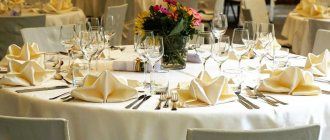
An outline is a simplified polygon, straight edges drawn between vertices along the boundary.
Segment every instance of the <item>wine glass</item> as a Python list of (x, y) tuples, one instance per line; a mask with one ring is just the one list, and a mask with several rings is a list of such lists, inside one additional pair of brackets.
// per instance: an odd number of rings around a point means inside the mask
[(93, 31), (99, 31), (100, 27), (100, 23), (99, 18), (95, 17), (91, 17), (90, 16), (89, 21), (91, 25), (90, 27), (92, 28), (89, 28)]
[(148, 36), (149, 37), (154, 38), (154, 34), (153, 31), (149, 31), (145, 30), (146, 31), (136, 33), (134, 37), (134, 49), (136, 53), (137, 53), (139, 58), (144, 64), (143, 66), (145, 67), (143, 68), (144, 74), (144, 80), (143, 84), (145, 89), (148, 88), (149, 85), (147, 79), (147, 75), (146, 75), (148, 68), (147, 62), (148, 58), (146, 56), (146, 47), (144, 43), (144, 38)]
[(97, 52), (98, 48), (97, 44), (95, 44), (95, 37), (97, 37), (93, 32), (83, 31), (82, 30), (79, 34), (80, 46), (83, 53), (85, 59), (88, 60), (89, 66), (89, 71), (91, 71), (91, 62), (94, 55)]
[(231, 44), (232, 48), (235, 53), (239, 58), (239, 68), (240, 70), (242, 56), (248, 52), (249, 50), (249, 46), (247, 45), (249, 40), (249, 34), (247, 29), (239, 28), (235, 28), (233, 32), (233, 34)]
[(216, 39), (219, 39), (221, 35), (225, 34), (226, 30), (227, 30), (228, 26), (227, 16), (226, 15), (219, 12), (217, 13), (215, 13), (214, 17), (211, 24), (212, 31)]
[(230, 47), (230, 37), (226, 35), (223, 35), (218, 42), (215, 42), (212, 48), (212, 58), (219, 64), (219, 68), (220, 74), (222, 69), (221, 68), (223, 63), (228, 59), (228, 55)]
[(203, 63), (203, 69), (205, 72), (205, 66), (207, 61), (211, 56), (211, 50), (214, 43), (215, 42), (214, 37), (211, 32), (207, 31), (203, 32), (201, 32), (197, 34), (194, 35), (196, 39), (194, 40), (197, 42), (193, 44), (196, 44), (194, 48), (197, 54), (201, 59)]
[(80, 31), (80, 26), (79, 26), (75, 24), (71, 27), (73, 28), (65, 28), (64, 26), (60, 26), (60, 33), (59, 40), (61, 45), (64, 46), (66, 52), (67, 52), (69, 59), (69, 60), (68, 64), (70, 65), (71, 63), (72, 49), (77, 43), (79, 36), (77, 31)]
[(245, 21), (243, 24), (243, 29), (247, 29), (248, 30), (249, 38), (248, 43), (246, 44), (248, 44), (250, 49), (254, 47), (252, 46), (254, 46), (256, 41), (257, 31), (258, 24), (256, 22), (250, 21)]
[(150, 36), (146, 36), (143, 42), (144, 42), (145, 46), (145, 55), (152, 67), (152, 70), (150, 74), (150, 93), (153, 94), (155, 93), (155, 89), (152, 87), (156, 86), (154, 84), (154, 78), (152, 77), (155, 71), (155, 63), (160, 60), (164, 53), (164, 51), (163, 38), (160, 36), (153, 36), (155, 37)]
[[(258, 23), (257, 36), (257, 40), (256, 38), (258, 44), (254, 47), (254, 52), (260, 57), (259, 64), (260, 65), (263, 59), (267, 54), (267, 53), (271, 52), (273, 55), (271, 56), (275, 56), (275, 49), (276, 48), (272, 47), (272, 43), (274, 39), (275, 35), (274, 30), (274, 24), (268, 23), (260, 23), (259, 25)], [(273, 60), (273, 65), (275, 62), (273, 58)]]

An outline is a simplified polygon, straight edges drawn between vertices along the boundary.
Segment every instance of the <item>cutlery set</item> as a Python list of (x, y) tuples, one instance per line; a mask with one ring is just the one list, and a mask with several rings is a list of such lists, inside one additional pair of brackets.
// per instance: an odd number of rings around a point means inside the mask
[(249, 97), (255, 99), (261, 99), (267, 103), (268, 104), (275, 107), (279, 106), (279, 104), (284, 105), (288, 105), (288, 103), (281, 101), (269, 95), (264, 95), (263, 92), (256, 91), (255, 88), (254, 88), (247, 86), (248, 87), (247, 91), (250, 92), (254, 92), (254, 96), (250, 95)]
[[(147, 100), (151, 97), (151, 95), (147, 95), (143, 94), (145, 95), (141, 95), (135, 100), (124, 108), (129, 109), (133, 106), (134, 104), (135, 106), (131, 109), (137, 109)], [(139, 103), (136, 105), (135, 105), (138, 101)]]

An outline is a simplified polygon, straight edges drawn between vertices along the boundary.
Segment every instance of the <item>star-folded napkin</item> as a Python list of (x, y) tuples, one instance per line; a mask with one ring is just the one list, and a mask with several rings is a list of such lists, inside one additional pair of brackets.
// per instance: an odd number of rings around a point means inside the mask
[(13, 5), (23, 4), (25, 1), (26, 0), (9, 0), (8, 3), (8, 4)]
[(0, 15), (4, 14), (8, 11), (8, 7), (2, 2), (0, 2)]
[(301, 0), (299, 4), (296, 6), (295, 11), (299, 14), (306, 17), (324, 18), (330, 18), (328, 13), (328, 7), (322, 6), (318, 4), (317, 5), (317, 0)]
[(233, 92), (232, 92), (228, 86), (228, 79), (223, 76), (212, 78), (210, 76), (207, 72), (203, 71), (199, 76), (198, 78), (194, 79), (189, 83), (191, 84), (185, 83), (179, 83), (178, 86), (178, 91), (180, 99), (179, 99), (182, 106), (184, 107), (188, 107), (205, 106), (214, 105), (227, 102), (232, 101), (236, 99), (236, 97)]
[(55, 70), (49, 70), (45, 69), (38, 64), (37, 62), (33, 61), (28, 61), (22, 62), (15, 60), (10, 60), (9, 65), (10, 72), (9, 72), (0, 80), (0, 84), (4, 85), (15, 86), (32, 86), (39, 85), (53, 77), (55, 73)]
[(258, 91), (261, 91), (275, 93), (281, 93), (291, 95), (317, 95), (321, 93), (320, 88), (312, 83), (314, 78), (313, 75), (309, 72), (296, 67), (288, 67), (287, 69), (281, 70), (273, 71), (270, 76), (271, 77), (267, 78), (261, 82), (259, 88), (258, 86)]
[(32, 60), (38, 62), (42, 67), (43, 65), (43, 53), (39, 51), (38, 45), (35, 43), (30, 43), (32, 44), (26, 43), (25, 43), (22, 48), (14, 44), (13, 44), (8, 47), (8, 50), (6, 56), (1, 60), (0, 65), (1, 66), (8, 66), (9, 59), (10, 60), (16, 60), (24, 62), (25, 61), (30, 61)]
[(71, 92), (72, 96), (79, 99), (92, 102), (119, 102), (128, 100), (136, 97), (137, 95), (137, 91), (134, 87), (130, 86), (127, 80), (123, 78), (116, 77), (109, 71), (104, 71), (104, 72), (100, 74), (101, 75), (97, 77), (95, 76), (89, 75), (85, 78), (83, 87), (78, 87), (80, 88), (75, 89)]
[(319, 55), (314, 55), (316, 54), (309, 53), (308, 56), (304, 69), (311, 72), (312, 73), (317, 76), (329, 77), (330, 75), (330, 54), (327, 48), (324, 52)]
[(51, 1), (47, 4), (46, 11), (50, 12), (54, 12), (59, 13), (68, 12), (72, 10), (73, 6), (71, 2), (71, 0), (49, 0)]

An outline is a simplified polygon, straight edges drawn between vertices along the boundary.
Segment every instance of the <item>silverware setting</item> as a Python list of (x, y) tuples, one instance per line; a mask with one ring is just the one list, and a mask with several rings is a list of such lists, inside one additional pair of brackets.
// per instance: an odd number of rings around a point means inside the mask
[(160, 110), (162, 105), (162, 102), (166, 101), (166, 97), (165, 93), (162, 93), (160, 96), (158, 105), (157, 106), (155, 109), (156, 110)]
[(260, 107), (251, 102), (244, 97), (240, 95), (241, 91), (241, 83), (238, 87), (238, 89), (234, 92), (238, 98), (239, 103), (240, 103), (245, 107), (248, 109), (259, 109)]
[(146, 96), (145, 96), (142, 101), (141, 101), (136, 105), (132, 108), (134, 109), (137, 109), (147, 100), (152, 96), (150, 95)]
[(66, 92), (64, 93), (63, 93), (54, 97), (49, 98), (49, 100), (54, 100), (65, 95), (70, 93), (71, 92)]
[(276, 106), (275, 107), (279, 105), (277, 104), (288, 105), (288, 103), (284, 102), (273, 97), (269, 95), (265, 95), (261, 92), (258, 91), (254, 88), (247, 86), (248, 88), (248, 90), (252, 90), (254, 92), (254, 96), (249, 96), (252, 98), (257, 99), (259, 98), (263, 100), (268, 104), (272, 106)]
[(74, 99), (75, 98), (70, 95), (60, 98), (64, 101), (62, 102), (68, 102)]
[(58, 86), (48, 87), (34, 88), (28, 89), (16, 90), (17, 93), (33, 92), (38, 91), (53, 90), (59, 89), (70, 88), (70, 87), (66, 85), (61, 85), (63, 86)]
[(141, 95), (135, 100), (124, 108), (129, 109), (140, 100), (144, 99), (147, 95), (143, 94), (145, 95)]
[(164, 105), (163, 108), (168, 108), (169, 107), (169, 103), (172, 97), (169, 91), (166, 95), (166, 100)]

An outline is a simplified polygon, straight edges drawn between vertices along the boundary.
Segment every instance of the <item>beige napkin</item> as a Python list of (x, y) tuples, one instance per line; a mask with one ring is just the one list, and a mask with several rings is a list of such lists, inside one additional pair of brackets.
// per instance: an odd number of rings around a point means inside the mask
[(103, 71), (105, 72), (101, 73), (99, 77), (89, 75), (85, 78), (83, 87), (78, 88), (73, 90), (71, 93), (73, 97), (83, 100), (93, 102), (119, 102), (128, 100), (136, 97), (137, 95), (137, 90), (134, 88), (128, 85), (127, 79), (115, 77), (110, 71)]
[(275, 93), (282, 93), (292, 95), (317, 95), (321, 93), (319, 86), (313, 85), (314, 76), (311, 73), (307, 71), (303, 71), (303, 70), (296, 67), (289, 67), (284, 70), (280, 70), (272, 72), (272, 73), (269, 78), (268, 78), (261, 82), (259, 88), (258, 86), (258, 91), (270, 92)]
[(8, 64), (9, 60), (13, 60), (24, 61), (28, 61), (32, 60), (38, 62), (42, 67), (43, 65), (43, 53), (39, 51), (38, 45), (35, 43), (30, 44), (26, 43), (27, 44), (24, 44), (22, 48), (14, 44), (13, 44), (8, 47), (8, 51), (6, 56), (1, 60), (0, 65), (1, 66), (8, 66)]
[(296, 6), (295, 11), (299, 14), (306, 17), (324, 18), (330, 18), (328, 13), (328, 7), (325, 7), (317, 4), (316, 1), (318, 0), (301, 0), (299, 4)]
[(10, 60), (9, 65), (10, 72), (9, 72), (0, 80), (0, 84), (14, 86), (32, 86), (39, 85), (46, 81), (50, 79), (54, 76), (55, 72), (54, 70), (47, 70), (40, 66), (37, 62), (33, 61), (27, 61), (23, 62), (15, 60)]
[(8, 3), (12, 5), (15, 5), (22, 4), (26, 1), (24, 0), (9, 0)]
[(311, 72), (315, 75), (318, 76), (322, 76), (326, 77), (330, 76), (330, 54), (327, 48), (324, 52), (319, 55), (314, 55), (316, 54), (309, 53), (308, 56), (304, 69)]
[(49, 12), (63, 13), (71, 11), (73, 8), (73, 4), (72, 6), (71, 0), (50, 0), (50, 1), (47, 5), (46, 9), (44, 9), (48, 12)]
[(8, 10), (8, 8), (4, 3), (0, 2), (0, 15), (5, 14)]
[(185, 83), (179, 83), (178, 86), (178, 91), (180, 99), (180, 103), (182, 107), (191, 107), (202, 106), (215, 105), (221, 103), (223, 103), (235, 100), (236, 98), (235, 94), (232, 92), (228, 86), (228, 79), (223, 76), (212, 78), (211, 77), (208, 73), (203, 71), (199, 76), (199, 78), (194, 79), (189, 83), (191, 84)]

